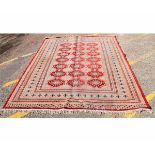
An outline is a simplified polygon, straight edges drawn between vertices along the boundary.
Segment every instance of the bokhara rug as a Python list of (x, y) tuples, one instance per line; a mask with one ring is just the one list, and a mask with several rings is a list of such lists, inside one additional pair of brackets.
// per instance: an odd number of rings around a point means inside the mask
[(69, 37), (57, 38), (46, 38), (39, 49), (33, 57), (29, 64), (22, 75), (18, 83), (2, 108), (15, 109), (76, 109), (99, 110), (120, 111), (138, 109), (150, 109), (150, 107), (146, 100), (137, 80), (134, 75), (120, 46), (115, 36), (67, 36)]

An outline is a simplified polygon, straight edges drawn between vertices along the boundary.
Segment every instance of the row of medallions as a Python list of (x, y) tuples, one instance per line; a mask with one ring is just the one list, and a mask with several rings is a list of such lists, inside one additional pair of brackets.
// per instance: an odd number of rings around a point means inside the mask
[(69, 60), (68, 56), (70, 55), (70, 49), (72, 48), (69, 48), (70, 44), (65, 44), (67, 45), (62, 45), (61, 49), (60, 47), (58, 54), (57, 52), (57, 56), (56, 60), (57, 64), (53, 65), (53, 68), (55, 68), (55, 71), (51, 73), (51, 76), (55, 78), (49, 81), (48, 80), (48, 84), (54, 87), (58, 87), (63, 85), (65, 84), (65, 80), (62, 79), (62, 77), (66, 76), (66, 72), (64, 72), (64, 69), (67, 68), (67, 63)]
[(84, 67), (86, 66), (82, 63), (86, 60), (84, 59), (85, 55), (84, 50), (85, 50), (84, 45), (86, 44), (82, 43), (76, 43), (74, 44), (75, 46), (73, 47), (74, 53), (73, 51), (74, 57), (71, 59), (72, 63), (72, 67), (73, 65), (71, 72), (68, 74), (72, 77), (71, 78), (68, 82), (69, 85), (73, 87), (79, 87), (85, 84), (85, 80), (83, 78), (85, 74), (82, 70), (83, 66)]
[(98, 51), (98, 47), (97, 49), (98, 44), (96, 43), (93, 44), (93, 42), (90, 46), (89, 44), (89, 50), (88, 54), (89, 56), (88, 60), (90, 63), (88, 68), (92, 69), (86, 74), (91, 77), (91, 80), (88, 80), (88, 84), (95, 88), (96, 87), (100, 88), (104, 86), (105, 84), (104, 80), (100, 80), (102, 79), (100, 78), (104, 76), (104, 73), (99, 70), (103, 67), (101, 64), (101, 60), (100, 56), (99, 58), (100, 54)]
[[(71, 68), (71, 72), (68, 73), (68, 75), (72, 78), (69, 80), (67, 80), (67, 84), (71, 86), (72, 87), (79, 87), (85, 84), (85, 80), (82, 78), (85, 76), (85, 73), (81, 70), (85, 67), (87, 67), (91, 70), (87, 73), (86, 74), (87, 76), (91, 77), (91, 80), (89, 80), (88, 79), (87, 84), (92, 87), (97, 87), (99, 88), (105, 85), (105, 82), (98, 78), (104, 75), (103, 72), (99, 71), (99, 69), (103, 67), (101, 66), (103, 65), (99, 64), (100, 60), (101, 59), (97, 57), (98, 55), (99, 57), (100, 53), (96, 51), (98, 50), (97, 45), (96, 43), (87, 43), (88, 49), (87, 47), (88, 52), (87, 55), (89, 56), (86, 60), (84, 56), (85, 56), (84, 49), (85, 51), (84, 45), (86, 44), (82, 43), (74, 43), (74, 47), (72, 49), (71, 46), (73, 44), (69, 43), (63, 43), (65, 44), (61, 44), (61, 48), (60, 48), (58, 53), (57, 54), (58, 57), (56, 58), (57, 64), (53, 65), (53, 68), (55, 68), (55, 71), (51, 73), (51, 76), (55, 78), (51, 80), (47, 83), (50, 85), (54, 87), (58, 87), (66, 84), (62, 77), (66, 76), (67, 74), (64, 70), (65, 68), (69, 67)], [(71, 54), (75, 57), (73, 57), (70, 59), (67, 57)], [(85, 60), (90, 63), (86, 66), (85, 65)], [(67, 64), (68, 61), (72, 61), (72, 64), (68, 65)], [(71, 49), (75, 50), (73, 51), (75, 52), (71, 52)]]

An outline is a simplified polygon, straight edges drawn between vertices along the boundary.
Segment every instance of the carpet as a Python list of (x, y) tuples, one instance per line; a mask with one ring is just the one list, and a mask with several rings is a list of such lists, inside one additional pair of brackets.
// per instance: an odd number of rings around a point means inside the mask
[(126, 58), (124, 53), (115, 36), (76, 36), (73, 35), (65, 37), (46, 38), (29, 63), (3, 107), (5, 109), (72, 109), (101, 110), (118, 111), (140, 109), (150, 109), (150, 107), (146, 100), (141, 88)]

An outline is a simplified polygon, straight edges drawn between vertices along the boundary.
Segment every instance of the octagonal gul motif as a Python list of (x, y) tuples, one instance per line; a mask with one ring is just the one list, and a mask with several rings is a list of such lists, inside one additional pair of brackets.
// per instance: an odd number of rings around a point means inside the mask
[(52, 66), (58, 70), (62, 70), (68, 67), (67, 66), (66, 64), (59, 64), (61, 63), (54, 65)]
[(83, 64), (79, 63), (73, 63), (75, 64), (71, 64), (70, 67), (75, 70), (77, 69), (77, 70), (81, 69), (85, 67)]
[(48, 84), (53, 87), (58, 87), (65, 84), (65, 81), (60, 79), (55, 79), (48, 81)]
[(74, 70), (68, 74), (73, 77), (78, 77), (86, 75), (83, 73), (85, 72), (83, 72), (79, 70)]
[(66, 58), (64, 58), (60, 57), (62, 58), (57, 58), (56, 61), (62, 63), (66, 62), (70, 59)]
[(101, 65), (96, 63), (92, 63), (88, 65), (87, 64), (88, 68), (90, 68), (92, 70), (97, 70), (101, 68), (103, 66)]
[(96, 87), (100, 88), (104, 86), (105, 84), (106, 83), (102, 80), (98, 79), (91, 79), (93, 80), (88, 80), (88, 84), (92, 86), (92, 87)]
[(101, 60), (100, 58), (96, 57), (91, 57), (86, 60), (92, 62), (97, 62)]
[(51, 76), (57, 77), (61, 77), (66, 75), (66, 72), (62, 71), (63, 70), (59, 71), (58, 70), (56, 71), (51, 73)]
[(79, 62), (77, 63), (82, 62), (84, 61), (84, 58), (80, 57), (76, 56), (78, 57), (71, 58), (73, 59), (70, 59), (76, 63)]
[(63, 52), (66, 52), (72, 49), (68, 47), (64, 47), (59, 49), (59, 50)]
[(98, 71), (90, 71), (92, 72), (88, 72), (87, 75), (92, 77), (93, 78), (99, 78), (99, 77), (104, 75), (102, 72)]
[(70, 85), (72, 87), (79, 87), (83, 85), (84, 85), (85, 81), (84, 83), (84, 80), (80, 79), (73, 79), (71, 80), (70, 80), (67, 82), (69, 86)]

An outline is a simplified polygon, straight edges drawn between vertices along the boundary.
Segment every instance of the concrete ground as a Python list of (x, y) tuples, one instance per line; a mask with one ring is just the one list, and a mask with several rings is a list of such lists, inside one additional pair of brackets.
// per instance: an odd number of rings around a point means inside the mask
[[(28, 63), (32, 55), (38, 48), (45, 37), (52, 36), (51, 34), (0, 34), (0, 117), (130, 117), (128, 118), (137, 117), (143, 118), (150, 117), (155, 117), (155, 34), (116, 34), (118, 39), (137, 78), (149, 103), (152, 108), (152, 112), (144, 111), (135, 111), (129, 112), (129, 111), (121, 113), (114, 113), (88, 112), (82, 111), (78, 113), (70, 113), (61, 111), (59, 112), (53, 113), (50, 111), (32, 111), (26, 112), (10, 110), (2, 110), (1, 108), (5, 101), (7, 97), (10, 93), (22, 72)], [(61, 34), (53, 34), (57, 36), (61, 36)], [(92, 35), (97, 35), (96, 33)]]

